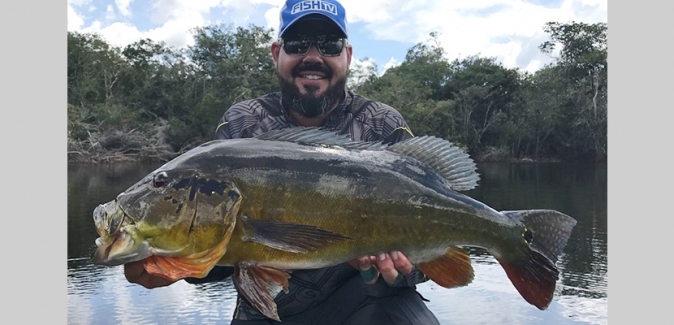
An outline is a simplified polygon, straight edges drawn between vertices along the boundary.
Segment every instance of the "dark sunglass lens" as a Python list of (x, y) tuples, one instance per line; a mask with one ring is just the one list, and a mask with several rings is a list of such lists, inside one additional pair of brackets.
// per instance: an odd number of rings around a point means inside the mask
[(289, 54), (305, 54), (308, 50), (311, 44), (311, 40), (301, 39), (289, 39), (284, 41), (283, 47), (285, 52)]
[(336, 55), (340, 54), (343, 48), (344, 43), (342, 39), (328, 39), (326, 40), (322, 40), (319, 44), (320, 49), (323, 54), (328, 55)]

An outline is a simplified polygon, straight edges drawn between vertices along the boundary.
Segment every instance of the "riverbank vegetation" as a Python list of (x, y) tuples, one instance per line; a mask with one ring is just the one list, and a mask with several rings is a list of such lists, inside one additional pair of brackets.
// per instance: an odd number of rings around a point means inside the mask
[[(538, 48), (556, 59), (552, 63), (533, 73), (505, 67), (493, 58), (476, 55), (448, 61), (435, 33), (431, 33), (428, 41), (417, 44), (409, 49), (404, 61), (378, 76), (376, 66), (352, 65), (348, 85), (358, 93), (393, 106), (401, 112), (416, 135), (436, 135), (464, 147), (476, 161), (539, 161), (546, 160), (569, 161), (603, 161), (607, 154), (607, 24), (564, 23), (550, 22), (542, 26), (550, 38)], [(232, 28), (225, 25), (212, 25), (194, 29), (195, 44), (186, 48), (173, 48), (146, 38), (121, 48), (110, 45), (100, 35), (68, 32), (68, 160), (79, 162), (98, 162), (128, 160), (166, 161), (212, 138), (218, 121), (225, 110), (235, 102), (256, 97), (278, 89), (273, 63), (269, 50), (273, 32), (258, 26)]]

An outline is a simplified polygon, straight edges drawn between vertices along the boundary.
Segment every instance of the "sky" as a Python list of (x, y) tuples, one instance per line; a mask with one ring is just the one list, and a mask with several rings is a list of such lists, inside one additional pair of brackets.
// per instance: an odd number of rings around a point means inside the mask
[[(449, 61), (475, 55), (483, 57), (493, 57), (504, 66), (534, 72), (554, 60), (550, 55), (541, 53), (538, 46), (549, 39), (543, 28), (545, 23), (551, 21), (566, 23), (573, 21), (588, 23), (607, 22), (607, 0), (418, 0), (341, 0), (347, 15), (349, 38), (353, 48), (353, 59), (364, 66), (376, 64), (379, 74), (403, 61), (408, 50), (417, 43), (429, 41), (431, 32), (437, 32), (440, 45), (444, 48)], [(109, 43), (116, 46), (123, 46), (143, 38), (164, 41), (168, 46), (182, 47), (192, 45), (191, 28), (222, 23), (237, 26), (247, 27), (251, 24), (274, 29), (274, 37), (279, 26), (279, 13), (284, 0), (68, 0), (67, 26), (69, 31), (92, 32), (98, 33)]]

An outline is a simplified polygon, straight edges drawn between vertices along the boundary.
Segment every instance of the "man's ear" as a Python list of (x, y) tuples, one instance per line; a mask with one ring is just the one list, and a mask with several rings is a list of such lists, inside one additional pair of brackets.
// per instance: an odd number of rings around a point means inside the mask
[(270, 49), (273, 59), (275, 65), (276, 67), (279, 57), (281, 48), (280, 44), (276, 41), (274, 42), (273, 42)]
[(349, 44), (346, 49), (347, 57), (347, 67), (351, 66), (350, 65), (351, 60), (352, 56), (352, 46)]

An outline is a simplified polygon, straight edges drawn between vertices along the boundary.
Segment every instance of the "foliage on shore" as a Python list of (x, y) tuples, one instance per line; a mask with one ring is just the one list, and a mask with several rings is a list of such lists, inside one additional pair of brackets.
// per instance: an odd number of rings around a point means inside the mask
[[(543, 160), (576, 161), (598, 161), (607, 159), (607, 65), (606, 24), (565, 23), (549, 22), (542, 28), (551, 38), (539, 46), (540, 51), (555, 56), (554, 62), (533, 73), (505, 67), (494, 58), (473, 56), (448, 61), (435, 33), (428, 40), (410, 48), (403, 63), (379, 75), (376, 66), (352, 65), (348, 85), (358, 93), (393, 106), (401, 112), (416, 135), (436, 135), (463, 146), (477, 161), (539, 161)], [(166, 161), (212, 138), (219, 118), (233, 103), (277, 90), (278, 86), (269, 47), (273, 31), (256, 26), (233, 28), (223, 25), (212, 25), (194, 29), (195, 44), (179, 50), (145, 38), (122, 48), (111, 46), (100, 35), (68, 32), (68, 160), (75, 162), (97, 162), (132, 160)]]

